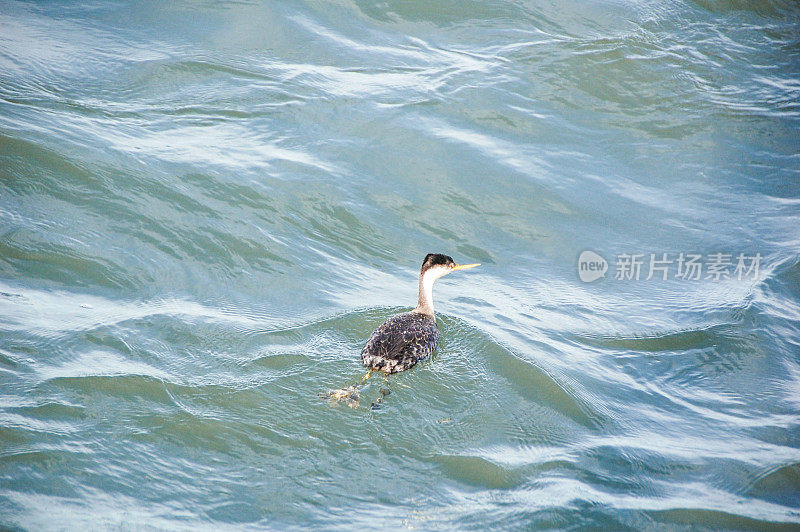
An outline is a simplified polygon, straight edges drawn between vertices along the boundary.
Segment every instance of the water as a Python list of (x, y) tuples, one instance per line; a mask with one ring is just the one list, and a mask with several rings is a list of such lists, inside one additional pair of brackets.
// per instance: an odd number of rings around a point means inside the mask
[[(796, 2), (720, 0), (646, 2), (368, 2), (345, 0), (336, 2), (1, 2), (0, 15), (0, 526), (14, 529), (410, 528), (797, 529), (800, 521), (800, 15)], [(435, 292), (441, 341), (437, 355), (405, 374), (369, 380), (357, 409), (321, 401), (317, 393), (355, 383), (364, 374), (357, 353), (380, 321), (415, 304), (417, 268), (428, 251), (484, 265), (440, 280)], [(679, 254), (731, 254), (731, 275), (738, 255), (761, 256), (758, 274), (691, 280), (676, 278)], [(578, 278), (578, 256), (590, 249), (609, 262), (605, 277), (588, 284)], [(641, 278), (619, 279), (625, 254), (643, 254)], [(651, 254), (671, 260), (666, 281), (657, 269), (648, 281)], [(368, 408), (385, 385), (392, 391), (378, 410)]]

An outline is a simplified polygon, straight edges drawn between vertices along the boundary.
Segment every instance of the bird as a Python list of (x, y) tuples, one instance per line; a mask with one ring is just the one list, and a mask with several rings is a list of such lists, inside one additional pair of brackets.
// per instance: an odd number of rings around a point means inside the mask
[(361, 351), (361, 360), (369, 371), (361, 381), (365, 382), (374, 371), (380, 371), (386, 375), (411, 369), (418, 362), (428, 357), (438, 346), (439, 332), (436, 325), (432, 292), (435, 281), (453, 271), (473, 268), (480, 265), (479, 263), (457, 265), (449, 255), (431, 253), (426, 255), (421, 266), (418, 283), (419, 287), (418, 304), (412, 311), (394, 315), (381, 324), (371, 335)]

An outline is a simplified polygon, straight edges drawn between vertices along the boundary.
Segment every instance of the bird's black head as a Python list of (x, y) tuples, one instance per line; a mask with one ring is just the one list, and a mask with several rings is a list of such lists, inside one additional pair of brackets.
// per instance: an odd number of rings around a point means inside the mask
[(454, 260), (449, 256), (442, 254), (427, 254), (424, 260), (421, 268), (421, 272), (425, 272), (432, 267), (437, 266), (446, 266), (451, 267), (455, 266)]

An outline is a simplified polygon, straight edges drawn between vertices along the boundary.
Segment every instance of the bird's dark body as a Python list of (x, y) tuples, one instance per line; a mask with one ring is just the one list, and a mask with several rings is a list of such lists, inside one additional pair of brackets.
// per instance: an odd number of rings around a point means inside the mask
[(365, 366), (370, 369), (380, 370), (386, 373), (394, 373), (406, 370), (414, 366), (417, 362), (426, 358), (437, 348), (439, 335), (434, 316), (413, 311), (396, 315), (388, 319), (374, 331), (361, 352), (361, 359)]

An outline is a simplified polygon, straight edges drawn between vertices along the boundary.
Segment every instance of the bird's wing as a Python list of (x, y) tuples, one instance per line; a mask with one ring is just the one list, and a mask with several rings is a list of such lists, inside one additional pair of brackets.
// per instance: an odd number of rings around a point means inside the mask
[[(421, 348), (431, 351), (435, 348), (437, 331), (434, 323), (406, 313), (398, 315), (389, 319), (375, 330), (364, 347), (363, 351), (389, 359), (398, 358), (408, 347)], [(427, 353), (418, 353), (425, 357)]]

